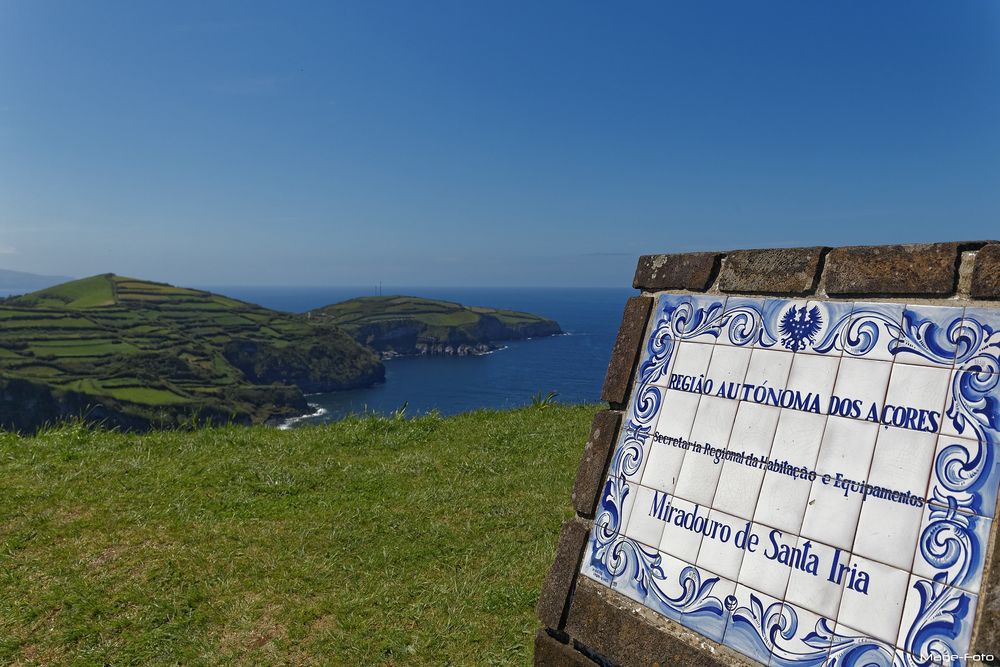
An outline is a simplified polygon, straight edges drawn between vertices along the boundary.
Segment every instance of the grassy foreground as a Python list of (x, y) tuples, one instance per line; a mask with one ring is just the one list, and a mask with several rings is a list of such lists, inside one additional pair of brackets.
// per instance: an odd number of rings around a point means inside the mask
[(572, 480), (595, 406), (550, 406), (503, 412), (482, 411), (445, 419), (431, 416), (416, 419), (354, 418), (333, 425), (282, 431), (255, 426), (126, 435), (68, 426), (29, 438), (0, 433), (0, 664), (383, 664), (524, 664), (530, 661), (538, 589), (553, 555), (560, 523), (569, 516)]

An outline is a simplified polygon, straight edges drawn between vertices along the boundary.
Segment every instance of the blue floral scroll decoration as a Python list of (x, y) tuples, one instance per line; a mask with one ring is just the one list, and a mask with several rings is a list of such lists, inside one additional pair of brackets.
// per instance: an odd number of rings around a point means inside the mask
[[(900, 322), (891, 308), (857, 304), (854, 309), (829, 307), (827, 322), (818, 305), (790, 307), (787, 301), (730, 299), (730, 308), (710, 298), (661, 297), (620, 439), (604, 487), (585, 566), (594, 575), (609, 583), (619, 577), (646, 605), (674, 619), (731, 616), (732, 630), (784, 665), (816, 665), (824, 662), (839, 667), (918, 664), (913, 655), (937, 662), (963, 648), (956, 645), (967, 631), (974, 598), (960, 588), (980, 573), (986, 545), (976, 530), (979, 515), (996, 504), (996, 440), (1000, 422), (1000, 360), (1000, 333), (973, 318), (958, 318), (946, 327), (907, 309)], [(623, 535), (621, 509), (630, 491), (628, 482), (642, 467), (645, 446), (662, 401), (662, 388), (656, 385), (665, 376), (678, 341), (725, 336), (733, 346), (784, 347), (795, 352), (810, 347), (817, 353), (836, 351), (863, 357), (881, 340), (890, 340), (887, 349), (893, 355), (915, 355), (943, 365), (957, 364), (952, 386), (947, 417), (964, 439), (943, 449), (935, 462), (929, 521), (919, 540), (919, 553), (937, 572), (932, 581), (917, 581), (920, 608), (904, 639), (905, 657), (890, 644), (868, 637), (837, 634), (825, 618), (812, 629), (800, 628), (794, 609), (779, 603), (767, 607), (753, 594), (745, 607), (733, 595), (721, 600), (711, 592), (718, 578), (704, 578), (696, 567), (686, 567), (680, 575), (680, 594), (668, 595), (660, 554)]]

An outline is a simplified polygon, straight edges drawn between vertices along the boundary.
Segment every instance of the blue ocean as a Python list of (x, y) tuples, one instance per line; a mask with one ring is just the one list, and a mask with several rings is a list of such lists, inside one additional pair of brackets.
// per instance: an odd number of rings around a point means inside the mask
[[(435, 410), (446, 416), (480, 408), (507, 409), (531, 403), (533, 395), (556, 392), (556, 401), (568, 403), (598, 402), (601, 386), (626, 299), (635, 292), (625, 289), (569, 288), (407, 288), (384, 286), (382, 294), (402, 294), (454, 301), (469, 305), (521, 310), (557, 320), (567, 335), (509, 342), (505, 348), (479, 357), (411, 357), (386, 360), (386, 383), (371, 388), (307, 396), (314, 413), (289, 423), (294, 426), (337, 420), (348, 414), (369, 412), (389, 414), (405, 406), (406, 415), (416, 415)], [(202, 286), (207, 289), (274, 309), (296, 313), (355, 297), (373, 295), (372, 288), (262, 287)]]

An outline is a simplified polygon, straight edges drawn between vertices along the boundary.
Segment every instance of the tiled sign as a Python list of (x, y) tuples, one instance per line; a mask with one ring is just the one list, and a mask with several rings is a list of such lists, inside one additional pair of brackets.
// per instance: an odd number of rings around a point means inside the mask
[(935, 306), (665, 295), (659, 298), (582, 566), (583, 574), (706, 636), (767, 665), (901, 665), (948, 664), (968, 650), (1000, 479), (996, 449), (1000, 441), (1000, 311)]

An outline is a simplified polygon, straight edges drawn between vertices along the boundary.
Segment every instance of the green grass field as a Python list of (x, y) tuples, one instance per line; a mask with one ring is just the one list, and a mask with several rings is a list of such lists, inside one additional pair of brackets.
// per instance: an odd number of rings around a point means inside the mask
[(354, 418), (332, 425), (283, 431), (254, 426), (124, 435), (69, 425), (28, 438), (0, 435), (0, 664), (157, 665), (501, 665), (530, 663), (536, 595), (552, 558), (561, 522), (570, 516), (570, 488), (595, 406), (547, 406), (504, 412), (475, 412), (451, 418)]

